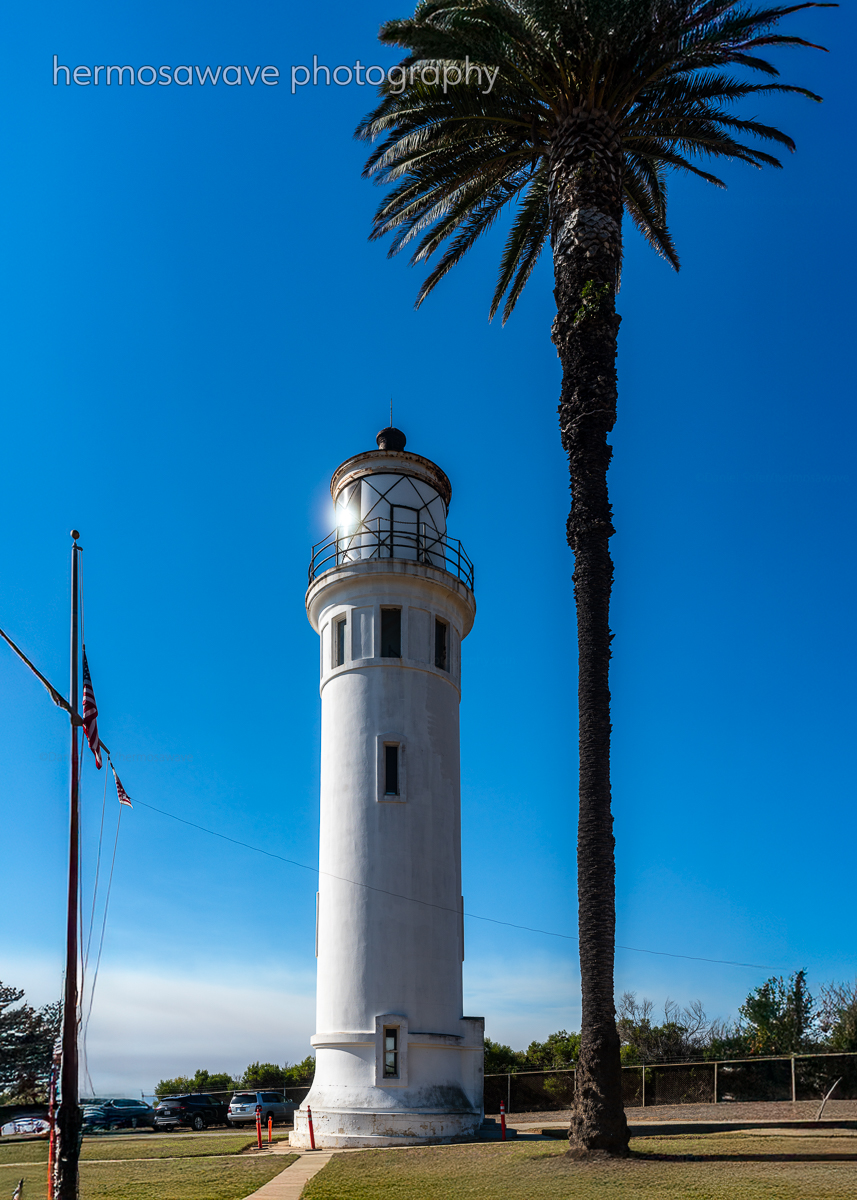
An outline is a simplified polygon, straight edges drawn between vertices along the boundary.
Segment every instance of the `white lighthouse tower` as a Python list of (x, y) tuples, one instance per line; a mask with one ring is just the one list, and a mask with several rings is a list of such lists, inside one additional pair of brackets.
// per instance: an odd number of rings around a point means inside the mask
[(378, 449), (351, 457), (336, 470), (331, 483), (337, 526), (331, 537), (314, 549), (305, 607), (321, 642), (322, 749), (319, 884), (316, 921), (318, 971), (315, 1080), (296, 1118), (292, 1144), (309, 1146), (307, 1107), (311, 1106), (317, 1146), (361, 1146), (440, 1142), (474, 1135), (482, 1120), (484, 1019), (462, 1015), (463, 903), (461, 892), (459, 722), (461, 646), (474, 620), (473, 567), (458, 542), (446, 537), (446, 517), (452, 491), (446, 475), (430, 460), (405, 451), (405, 435), (391, 427), (378, 434)]

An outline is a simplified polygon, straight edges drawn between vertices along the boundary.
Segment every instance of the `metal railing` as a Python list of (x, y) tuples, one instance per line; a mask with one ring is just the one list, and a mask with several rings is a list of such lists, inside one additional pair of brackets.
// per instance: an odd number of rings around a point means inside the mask
[(373, 560), (405, 560), (429, 565), (453, 574), (472, 591), (474, 587), (474, 565), (464, 550), (460, 541), (439, 533), (432, 527), (425, 524), (401, 526), (381, 517), (355, 526), (338, 527), (312, 548), (312, 556), (308, 574), (310, 584), (324, 572), (344, 565)]
[[(660, 1063), (622, 1067), (623, 1102), (626, 1107), (711, 1103), (782, 1101), (796, 1103), (807, 1101), (821, 1102), (833, 1086), (832, 1101), (857, 1100), (857, 1052), (843, 1052), (730, 1060)], [(567, 1109), (574, 1099), (574, 1068), (548, 1071), (523, 1071), (484, 1076), (484, 1100), (486, 1113), (497, 1114), (502, 1100), (508, 1112), (535, 1112)]]

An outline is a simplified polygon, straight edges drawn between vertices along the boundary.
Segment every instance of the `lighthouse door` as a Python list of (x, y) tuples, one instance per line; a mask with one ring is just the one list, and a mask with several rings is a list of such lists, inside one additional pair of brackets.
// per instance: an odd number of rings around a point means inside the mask
[(419, 556), (419, 510), (411, 507), (396, 505), (391, 505), (391, 512), (392, 529), (391, 534), (391, 557), (402, 559), (418, 560)]

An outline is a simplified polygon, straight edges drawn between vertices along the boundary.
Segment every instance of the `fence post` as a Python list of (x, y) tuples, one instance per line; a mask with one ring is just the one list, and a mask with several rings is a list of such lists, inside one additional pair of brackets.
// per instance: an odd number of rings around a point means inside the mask
[(645, 1063), (642, 1067), (642, 1107), (646, 1107), (646, 1094), (645, 1089), (646, 1085), (645, 1076)]
[(795, 1057), (792, 1053), (791, 1060), (791, 1099), (793, 1104), (796, 1103), (796, 1091), (795, 1068)]
[(718, 1100), (718, 1064), (716, 1060), (714, 1063), (714, 1104), (717, 1104)]
[(511, 1073), (507, 1073), (507, 1098), (506, 1111), (507, 1113), (511, 1111)]

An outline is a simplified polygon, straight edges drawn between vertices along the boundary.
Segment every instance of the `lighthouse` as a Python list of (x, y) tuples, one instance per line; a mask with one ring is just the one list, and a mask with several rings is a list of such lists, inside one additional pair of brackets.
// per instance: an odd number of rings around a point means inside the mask
[(320, 641), (321, 751), (319, 882), (316, 910), (317, 998), (314, 1083), (296, 1116), (292, 1144), (310, 1146), (308, 1108), (312, 1114), (315, 1144), (322, 1147), (379, 1146), (442, 1142), (474, 1136), (482, 1120), (484, 1019), (463, 1014), (464, 911), (461, 882), (459, 714), (462, 644), (474, 621), (473, 566), (459, 542), (446, 535), (451, 486), (444, 472), (430, 460), (405, 450), (405, 435), (391, 427), (377, 434), (377, 449), (351, 457), (336, 470), (330, 483), (337, 527), (314, 549), (305, 608)]

